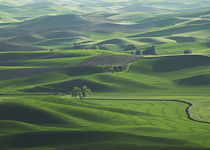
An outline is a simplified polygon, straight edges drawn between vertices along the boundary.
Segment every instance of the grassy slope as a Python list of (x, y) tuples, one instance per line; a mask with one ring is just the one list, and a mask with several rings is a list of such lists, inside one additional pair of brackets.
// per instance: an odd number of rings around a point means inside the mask
[[(54, 52), (45, 51), (25, 52), (20, 51), (12, 52), (5, 52), (1, 53), (0, 68), (1, 79), (0, 84), (0, 94), (13, 93), (49, 94), (62, 92), (66, 93), (75, 86), (88, 85), (94, 92), (93, 98), (83, 101), (72, 99), (67, 96), (62, 97), (52, 96), (10, 96), (2, 96), (0, 102), (0, 116), (0, 148), (3, 149), (73, 149), (79, 150), (86, 149), (98, 149), (102, 150), (113, 149), (138, 150), (143, 148), (151, 150), (173, 149), (188, 150), (209, 149), (210, 138), (208, 134), (209, 129), (209, 125), (192, 121), (187, 118), (185, 111), (187, 104), (171, 101), (159, 101), (176, 99), (188, 101), (193, 104), (189, 111), (193, 118), (202, 121), (209, 121), (209, 80), (210, 72), (209, 68), (210, 64), (209, 58), (205, 56), (182, 56), (150, 57), (141, 59), (131, 64), (129, 72), (115, 73), (103, 73), (103, 66), (85, 67), (73, 67), (88, 58), (102, 54), (122, 54), (116, 52), (97, 50), (62, 50), (70, 46), (75, 42), (91, 45), (100, 45), (105, 49), (117, 51), (123, 51), (124, 47), (129, 44), (133, 44), (139, 49), (150, 46), (153, 42), (157, 43), (157, 53), (162, 55), (175, 54), (182, 54), (184, 49), (192, 49), (194, 53), (203, 54), (209, 53), (209, 19), (204, 19), (199, 17), (208, 14), (199, 13), (168, 17), (166, 18), (159, 16), (156, 21), (151, 15), (149, 19), (139, 21), (145, 21), (156, 24), (156, 28), (144, 33), (114, 33), (110, 34), (92, 33), (79, 33), (79, 38), (72, 37), (72, 33), (64, 37), (49, 37), (45, 34), (35, 36), (39, 37), (38, 41), (29, 41), (33, 44), (47, 48), (54, 48)], [(127, 14), (113, 16), (109, 18), (120, 20), (130, 15), (128, 12)], [(139, 98), (143, 100), (135, 101), (115, 100), (118, 98)], [(9, 13), (5, 15), (6, 22), (13, 21)], [(48, 13), (54, 9), (43, 8), (42, 13)], [(21, 37), (22, 40), (33, 39), (34, 36)], [(135, 15), (131, 22), (139, 22)], [(32, 12), (29, 16), (40, 15), (36, 12)], [(95, 100), (101, 98), (114, 99), (112, 100)], [(20, 39), (18, 34), (10, 38)], [(160, 99), (156, 101), (150, 101), (147, 99)]]
[[(81, 74), (85, 75), (86, 72), (91, 72), (91, 68), (81, 68), (86, 70), (81, 72), (80, 69), (70, 68), (76, 65), (88, 58), (102, 54), (121, 54), (121, 53), (99, 50), (66, 50), (62, 52), (58, 51), (50, 52), (49, 51), (33, 52), (28, 53), (26, 52), (5, 52), (1, 53), (2, 58), (0, 62), (2, 66), (0, 71), (1, 73), (1, 80), (2, 86), (1, 90), (2, 90), (4, 94), (7, 90), (10, 93), (16, 91), (19, 89), (31, 87), (40, 86), (40, 84), (54, 82), (62, 81), (69, 78), (73, 75)], [(95, 68), (93, 66), (92, 71), (95, 72)]]
[[(70, 149), (74, 148), (79, 150), (84, 149), (112, 149), (132, 149), (136, 150), (142, 148), (150, 150), (159, 149), (168, 149), (193, 150), (206, 149), (209, 145), (209, 136), (207, 132), (209, 129), (209, 125), (194, 122), (189, 120), (186, 116), (184, 110), (187, 106), (186, 104), (177, 102), (163, 101), (154, 101), (142, 100), (138, 101), (112, 100), (89, 100), (81, 101), (64, 97), (63, 98), (50, 96), (34, 97), (35, 98), (24, 96), (26, 97), (6, 97), (7, 101), (0, 102), (0, 107), (10, 109), (17, 112), (11, 118), (10, 111), (6, 111), (5, 116), (0, 116), (1, 124), (0, 129), (5, 131), (0, 133), (0, 138), (1, 148), (5, 149), (30, 149), (34, 148), (45, 149)], [(24, 119), (21, 114), (23, 110), (31, 115), (26, 116), (26, 114)], [(42, 122), (39, 118), (39, 116), (48, 115), (51, 117), (46, 117)], [(5, 111), (1, 108), (1, 112)], [(15, 121), (9, 121), (10, 120), (17, 120)], [(6, 118), (8, 121), (4, 121)]]
[[(140, 25), (129, 27), (132, 21), (132, 18), (126, 27), (126, 24), (116, 26), (112, 20), (112, 24), (108, 24), (104, 23), (95, 25), (93, 30), (89, 27), (84, 28), (84, 24), (87, 25), (88, 23), (95, 24), (98, 20), (103, 23), (106, 19), (102, 17), (97, 18), (96, 16), (82, 16), (68, 15), (41, 17), (26, 21), (20, 24), (16, 24), (17, 28), (12, 32), (5, 30), (0, 31), (4, 38), (9, 37), (9, 41), (14, 43), (19, 41), (27, 43), (49, 49), (58, 49), (62, 50), (71, 47), (76, 43), (79, 43), (83, 46), (89, 48), (97, 45), (101, 49), (115, 51), (125, 51), (126, 46), (130, 44), (135, 45), (137, 49), (143, 49), (150, 46), (154, 42), (157, 47), (157, 53), (162, 55), (171, 54), (183, 54), (184, 49), (192, 49), (195, 54), (203, 53), (204, 54), (209, 53), (209, 19), (204, 16), (209, 15), (209, 11), (198, 11), (200, 12), (165, 15), (160, 15), (148, 17), (142, 13), (142, 16), (147, 18), (145, 20), (141, 16), (138, 24)], [(145, 23), (148, 27), (148, 31), (139, 32), (140, 27), (141, 28), (145, 29)], [(6, 45), (0, 50), (9, 49), (11, 45)], [(49, 30), (49, 22), (52, 31), (46, 31), (47, 27)], [(36, 32), (32, 32), (31, 29), (36, 29)], [(133, 33), (121, 33), (123, 32), (135, 32)], [(80, 24), (84, 29), (79, 28)], [(21, 28), (21, 32), (16, 30)], [(55, 20), (60, 19), (59, 23)], [(19, 50), (24, 47), (16, 48)], [(15, 50), (15, 46), (11, 47)], [(126, 13), (121, 14), (126, 16)], [(70, 31), (71, 28), (74, 32)], [(118, 16), (112, 16), (113, 18)], [(85, 33), (81, 33), (82, 30)], [(29, 46), (28, 49), (32, 49)]]
[[(97, 97), (136, 98), (143, 96), (162, 96), (166, 95), (171, 97), (174, 96), (190, 96), (209, 95), (209, 72), (208, 66), (210, 65), (209, 57), (196, 55), (192, 56), (181, 55), (179, 56), (151, 57), (141, 58), (130, 66), (129, 72), (115, 73), (103, 73), (103, 66), (91, 67), (71, 67), (73, 63), (77, 64), (87, 57), (103, 54), (121, 54), (117, 53), (97, 50), (79, 50), (69, 51), (48, 53), (50, 52), (33, 52), (27, 55), (25, 52), (17, 53), (8, 53), (9, 55), (19, 56), (19, 54), (29, 60), (22, 61), (22, 57), (20, 58), (22, 63), (19, 63), (20, 60), (15, 60), (16, 66), (1, 67), (1, 78), (0, 85), (2, 94), (9, 93), (22, 93), (26, 92), (31, 93), (50, 93), (67, 92), (75, 86), (79, 86), (86, 85), (94, 91), (94, 97)], [(202, 120), (202, 115), (206, 115), (204, 119), (209, 119), (205, 112), (198, 115), (193, 115), (197, 118)], [(46, 59), (48, 62), (43, 69), (43, 65), (39, 66)], [(12, 64), (7, 59), (6, 63), (2, 60), (4, 64)], [(60, 63), (53, 62), (58, 59)], [(69, 60), (74, 60), (74, 62), (70, 62)], [(210, 108), (206, 107), (207, 111)], [(42, 57), (39, 59), (36, 57)]]
[[(166, 20), (160, 18), (159, 20), (155, 22), (156, 26), (161, 26), (145, 33), (138, 34), (134, 33), (115, 33), (109, 34), (89, 33), (85, 33), (91, 37), (87, 39), (85, 38), (75, 39), (71, 40), (67, 38), (62, 39), (56, 40), (57, 44), (52, 41), (51, 44), (54, 43), (54, 46), (63, 45), (67, 46), (72, 44), (72, 42), (80, 43), (85, 46), (92, 45), (98, 45), (102, 49), (116, 51), (124, 51), (126, 46), (130, 44), (135, 45), (137, 49), (145, 49), (143, 48), (148, 47), (153, 43), (155, 43), (157, 47), (157, 53), (162, 55), (167, 54), (183, 54), (184, 49), (192, 49), (195, 54), (203, 53), (204, 54), (209, 53), (209, 46), (208, 42), (209, 36), (209, 20), (206, 22), (199, 21), (198, 24), (193, 24), (189, 25), (194, 19), (190, 23), (189, 20), (178, 23), (174, 25), (170, 24), (169, 18), (164, 19)], [(162, 22), (168, 21), (169, 23), (165, 25), (157, 23)], [(173, 20), (170, 21), (173, 22)]]
[[(165, 95), (167, 92), (167, 95), (172, 95), (176, 94), (183, 95), (191, 95), (208, 94), (209, 86), (208, 88), (209, 82), (204, 82), (208, 77), (209, 71), (208, 67), (210, 63), (209, 57), (196, 55), (192, 56), (186, 56), (182, 55), (178, 56), (155, 57), (141, 58), (130, 66), (129, 72), (115, 73), (104, 73), (99, 70), (99, 72), (90, 72), (91, 67), (86, 69), (82, 68), (77, 70), (62, 70), (61, 74), (67, 75), (70, 77), (60, 83), (55, 80), (55, 84), (52, 84), (53, 89), (67, 90), (71, 87), (69, 83), (74, 82), (78, 84), (86, 84), (82, 82), (87, 79), (87, 82), (96, 83), (89, 87), (98, 90), (93, 86), (97, 86), (95, 84), (104, 85), (110, 87), (106, 90), (110, 91), (109, 94), (119, 92), (129, 94), (130, 97), (134, 93), (137, 95), (152, 95)], [(46, 85), (46, 87), (51, 87), (51, 83)], [(198, 87), (203, 90), (197, 90)], [(60, 60), (65, 60), (64, 58)], [(42, 85), (45, 87), (45, 84)]]

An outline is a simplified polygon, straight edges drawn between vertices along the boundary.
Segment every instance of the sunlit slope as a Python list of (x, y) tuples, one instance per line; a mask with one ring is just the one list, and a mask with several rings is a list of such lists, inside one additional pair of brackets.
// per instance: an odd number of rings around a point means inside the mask
[[(209, 11), (202, 10), (204, 11), (194, 11), (190, 13), (178, 13), (167, 15), (153, 15), (149, 16), (146, 14), (141, 14), (136, 18), (128, 19), (129, 13), (123, 13), (121, 17), (125, 16), (126, 17), (119, 20), (114, 20), (111, 18), (118, 18), (118, 14), (111, 16), (104, 14), (91, 14), (87, 15), (81, 14), (75, 14), (49, 15), (28, 19), (18, 23), (14, 23), (7, 26), (2, 25), (0, 29), (1, 38), (0, 39), (0, 51), (19, 51), (23, 50), (28, 51), (36, 51), (46, 49), (57, 49), (61, 50), (72, 49), (97, 49), (115, 51), (119, 51), (127, 53), (135, 52), (137, 50), (143, 50), (155, 43), (157, 54), (161, 55), (176, 54), (183, 54), (184, 50), (191, 49), (194, 54), (206, 54), (210, 52), (209, 43)], [(129, 44), (133, 46), (133, 50), (128, 48)], [(80, 45), (77, 47), (74, 45)]]
[[(174, 54), (181, 53), (181, 50), (187, 49), (192, 49), (194, 53), (199, 53), (199, 51), (202, 53), (209, 53), (208, 38), (209, 40), (208, 32), (209, 34), (209, 19), (204, 16), (209, 14), (209, 10), (205, 12), (197, 12), (186, 14), (178, 15), (167, 17), (154, 18), (148, 19), (148, 22), (156, 22), (156, 25), (160, 27), (156, 29), (131, 36), (129, 37), (132, 39), (138, 40), (140, 42), (153, 43), (159, 46), (158, 47), (159, 54), (161, 54), (165, 53), (165, 54), (173, 52)], [(180, 22), (176, 21), (180, 20)], [(158, 25), (157, 23), (161, 23)]]
[[(47, 51), (31, 52), (30, 53), (26, 52), (7, 52), (1, 53), (1, 59), (0, 63), (2, 67), (0, 68), (1, 76), (0, 78), (2, 85), (1, 89), (3, 93), (18, 91), (24, 88), (40, 87), (43, 83), (51, 83), (51, 82), (55, 83), (69, 79), (73, 76), (84, 76), (100, 72), (103, 72), (103, 67), (86, 67), (80, 66), (82, 67), (75, 67), (86, 59), (99, 55), (103, 54), (110, 55), (123, 55), (125, 54), (115, 52), (99, 50), (73, 50), (67, 51), (67, 50), (62, 52), (58, 51), (52, 52)], [(62, 91), (65, 89), (59, 89)]]
[[(185, 113), (185, 110), (188, 105), (180, 102), (155, 100), (157, 101), (139, 100), (89, 100), (81, 101), (74, 99), (54, 97), (52, 96), (34, 98), (26, 97), (6, 98), (7, 102), (2, 101), (0, 105), (2, 113), (6, 108), (11, 111), (7, 111), (5, 116), (0, 115), (0, 120), (1, 124), (0, 129), (0, 137), (1, 148), (5, 149), (28, 149), (32, 148), (45, 149), (49, 148), (66, 149), (70, 149), (72, 148), (80, 150), (93, 148), (106, 150), (109, 149), (113, 150), (120, 149), (132, 149), (136, 150), (143, 148), (150, 150), (158, 149), (159, 150), (165, 149), (196, 150), (204, 150), (209, 148), (209, 135), (207, 134), (209, 127), (207, 124), (197, 123), (188, 119)], [(40, 120), (36, 117), (41, 116), (48, 116), (47, 119)], [(10, 112), (16, 112), (14, 116), (9, 115)], [(28, 112), (23, 114), (23, 111)]]
[(29, 51), (31, 52), (22, 51), (2, 52), (0, 56), (1, 57), (0, 64), (2, 66), (15, 66), (42, 67), (56, 67), (54, 66), (63, 67), (74, 66), (78, 64), (88, 58), (102, 54), (117, 55), (124, 55), (126, 54), (116, 52), (101, 50), (87, 49), (85, 50), (75, 50), (55, 51), (57, 50), (51, 51), (46, 50), (40, 51)]
[[(159, 14), (183, 12), (197, 11), (204, 10), (208, 10), (210, 3), (207, 1), (203, 1), (199, 0), (199, 1), (194, 0), (188, 1), (184, 1), (178, 0), (175, 2), (163, 0), (159, 1), (154, 0), (148, 1), (138, 0), (140, 1), (134, 0), (130, 1), (122, 0), (121, 1), (117, 0), (110, 1), (106, 0), (95, 1), (83, 0), (79, 1), (67, 0), (57, 0), (53, 1), (47, 0), (38, 1), (32, 0), (17, 0), (19, 1), (11, 0), (5, 1), (1, 0), (0, 3), (2, 5), (10, 6), (11, 8), (9, 10), (10, 14), (15, 15), (14, 9), (16, 11), (18, 16), (25, 16), (30, 17), (36, 15), (43, 14), (43, 13), (47, 14), (51, 13), (55, 14), (59, 14), (68, 12), (81, 13), (97, 13), (101, 14), (106, 13), (113, 14), (117, 13), (134, 12), (139, 12), (144, 13), (146, 12), (150, 14), (159, 13)], [(38, 7), (38, 10), (30, 11)]]
[[(137, 95), (199, 95), (201, 94), (208, 95), (209, 87), (209, 79), (210, 69), (209, 71), (210, 60), (208, 56), (196, 55), (181, 55), (173, 56), (151, 57), (143, 57), (135, 58), (129, 67), (128, 71), (110, 73), (112, 72), (105, 72), (103, 65), (117, 65), (116, 58), (110, 56), (107, 63), (101, 59), (101, 63), (97, 58), (102, 57), (92, 57), (102, 54), (121, 54), (119, 53), (106, 53), (102, 51), (92, 50), (93, 53), (87, 50), (82, 57), (77, 51), (66, 51), (65, 53), (55, 52), (53, 54), (48, 55), (48, 53), (36, 53), (34, 52), (29, 55), (24, 54), (26, 59), (27, 60), (18, 60), (18, 57), (10, 62), (2, 60), (2, 64), (16, 64), (12, 67), (2, 67), (0, 71), (2, 76), (0, 81), (1, 93), (25, 92), (34, 93), (57, 93), (62, 92), (67, 93), (75, 86), (81, 86), (85, 85), (91, 88), (95, 93), (94, 95), (103, 94), (101, 95), (122, 93), (122, 94), (130, 96), (134, 94)], [(20, 53), (11, 53), (10, 55), (18, 56)], [(119, 58), (119, 64), (125, 65)], [(129, 61), (131, 56), (124, 60)], [(125, 54), (122, 58), (126, 58)], [(96, 65), (100, 63), (100, 67)], [(107, 57), (110, 55), (103, 55)], [(43, 57), (38, 59), (41, 55)], [(50, 57), (47, 59), (44, 57)], [(112, 62), (111, 59), (115, 59)]]
[(66, 81), (58, 82), (54, 84), (49, 84), (43, 85), (43, 87), (56, 90), (61, 90), (67, 91), (76, 85), (80, 86), (85, 85), (89, 86), (93, 91), (105, 93), (121, 93), (131, 95), (134, 93), (137, 95), (178, 95), (191, 95), (208, 94), (209, 88), (208, 77), (209, 71), (208, 67), (210, 63), (208, 56), (170, 56), (172, 57), (148, 58), (141, 58), (133, 64), (132, 63), (128, 72), (116, 73), (106, 73), (100, 72), (83, 76), (84, 72), (79, 73), (79, 69), (77, 76), (67, 79)]

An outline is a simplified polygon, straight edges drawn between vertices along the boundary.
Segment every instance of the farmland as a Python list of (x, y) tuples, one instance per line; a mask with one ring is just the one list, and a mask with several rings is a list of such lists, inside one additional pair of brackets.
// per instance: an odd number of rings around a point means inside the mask
[[(170, 2), (163, 0), (158, 1), (152, 0), (146, 2), (141, 0), (122, 1), (114, 0), (110, 2), (106, 0), (97, 1), (83, 0), (76, 2), (69, 0), (62, 1), (58, 0), (48, 1), (21, 0), (17, 1), (10, 0), (7, 2), (0, 0), (0, 149), (5, 150), (126, 150), (210, 150), (210, 100), (209, 96), (210, 86), (210, 13), (209, 9), (210, 5), (209, 1), (184, 1)], [(71, 97), (72, 88), (86, 86), (93, 92), (83, 99)], [(152, 48), (156, 53), (147, 55), (143, 52)], [(193, 53), (184, 54), (186, 50)]]
[[(86, 66), (64, 67), (51, 65), (46, 68), (40, 67), (36, 65), (32, 66), (17, 66), (1, 67), (1, 73), (2, 75), (0, 84), (2, 97), (0, 102), (1, 112), (0, 120), (1, 124), (1, 142), (4, 149), (32, 149), (35, 147), (41, 149), (89, 149), (102, 147), (105, 149), (131, 149), (139, 149), (143, 147), (146, 149), (208, 149), (209, 145), (209, 124), (204, 122), (209, 122), (209, 93), (208, 72), (209, 58), (206, 56), (181, 56), (169, 56), (140, 58), (135, 62), (131, 64), (128, 72), (111, 73), (103, 72), (103, 66)], [(67, 93), (75, 86), (81, 86), (86, 84), (95, 93), (86, 100), (72, 99)], [(181, 63), (174, 65), (173, 61), (179, 62), (177, 60)], [(78, 58), (87, 56), (74, 56)], [(190, 113), (191, 121), (187, 113)], [(66, 59), (60, 58), (63, 62)], [(168, 62), (166, 67), (165, 61)], [(188, 104), (192, 104), (191, 108)]]
[[(16, 97), (7, 97), (7, 102), (1, 102), (1, 113), (5, 113), (1, 117), (1, 129), (5, 129), (1, 134), (1, 145), (5, 149), (31, 149), (36, 146), (40, 149), (56, 149), (56, 147), (60, 149), (90, 149), (103, 147), (103, 149), (121, 149), (122, 147), (125, 149), (139, 149), (143, 147), (146, 149), (203, 149), (208, 149), (209, 145), (209, 126), (208, 124), (196, 122), (188, 119), (186, 115), (185, 110), (188, 105), (184, 103), (171, 100), (166, 100), (156, 99), (152, 100), (140, 99), (127, 100), (111, 99), (113, 100), (106, 99), (102, 100), (98, 99), (90, 99), (83, 101), (75, 100), (68, 97), (42, 96), (32, 98), (28, 96), (20, 96)], [(32, 114), (32, 116), (21, 117), (23, 112), (30, 114)], [(10, 116), (11, 111), (16, 112), (15, 116)], [(43, 120), (37, 119), (41, 116), (48, 118)], [(10, 147), (4, 147), (4, 144), (12, 146)], [(4, 121), (8, 119), (14, 121)]]

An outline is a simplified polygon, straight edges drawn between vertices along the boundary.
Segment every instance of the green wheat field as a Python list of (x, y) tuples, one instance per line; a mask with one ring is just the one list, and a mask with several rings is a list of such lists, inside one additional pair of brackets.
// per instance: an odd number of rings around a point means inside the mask
[[(78, 1), (68, 0), (0, 0), (0, 150), (7, 150), (210, 150), (210, 144), (210, 4), (209, 0), (179, 0), (175, 1), (163, 0), (94, 0), (82, 0)], [(71, 97), (73, 88), (87, 86), (93, 93), (82, 99), (78, 97)], [(155, 53), (145, 53), (149, 49), (153, 49)]]

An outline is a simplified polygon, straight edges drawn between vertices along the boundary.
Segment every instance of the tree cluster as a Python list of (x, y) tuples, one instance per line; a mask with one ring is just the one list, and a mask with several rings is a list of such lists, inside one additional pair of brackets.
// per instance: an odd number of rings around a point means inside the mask
[(104, 72), (113, 72), (111, 73), (118, 72), (123, 72), (128, 70), (129, 69), (129, 65), (124, 65), (126, 66), (106, 66), (103, 68)]
[(88, 96), (86, 95), (91, 95), (92, 93), (91, 89), (90, 89), (86, 86), (82, 86), (81, 88), (79, 87), (74, 87), (71, 92), (71, 96), (77, 98), (75, 97), (79, 97), (80, 99), (84, 99), (83, 98)]
[(73, 46), (64, 48), (67, 49), (99, 49), (101, 48), (97, 45), (82, 45), (78, 43), (74, 43)]

